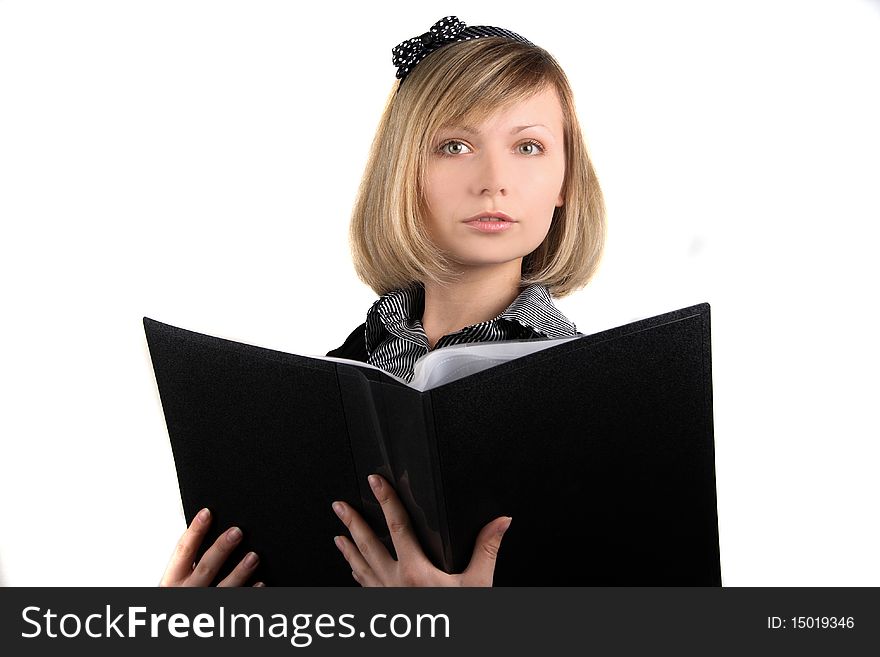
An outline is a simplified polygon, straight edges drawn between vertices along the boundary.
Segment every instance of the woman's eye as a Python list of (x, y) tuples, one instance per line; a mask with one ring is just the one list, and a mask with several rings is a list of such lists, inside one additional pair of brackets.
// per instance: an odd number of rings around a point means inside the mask
[(442, 144), (439, 149), (442, 155), (457, 155), (466, 152), (470, 152), (470, 150), (463, 142), (452, 140), (453, 141), (448, 141)]
[(538, 142), (534, 141), (529, 141), (521, 144), (518, 147), (519, 152), (524, 155), (535, 155), (543, 152), (543, 148)]
[[(472, 149), (463, 142), (456, 140), (452, 140), (442, 143), (438, 150), (441, 155), (456, 155), (473, 152)], [(528, 141), (520, 144), (516, 147), (519, 154), (530, 156), (538, 155), (544, 153), (544, 148), (538, 141)]]

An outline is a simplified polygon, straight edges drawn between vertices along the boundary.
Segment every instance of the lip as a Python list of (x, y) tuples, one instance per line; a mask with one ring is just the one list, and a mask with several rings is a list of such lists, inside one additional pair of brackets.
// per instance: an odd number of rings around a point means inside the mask
[[(511, 228), (517, 222), (509, 216), (501, 212), (484, 212), (467, 219), (464, 223), (474, 229), (484, 233), (496, 233), (503, 232)], [(501, 220), (499, 221), (480, 221), (484, 217), (493, 217)]]
[(505, 231), (511, 228), (515, 222), (501, 221), (482, 221), (476, 220), (474, 221), (466, 222), (467, 225), (478, 231), (486, 233), (496, 233)]
[(514, 219), (505, 213), (498, 211), (491, 212), (483, 212), (464, 220), (465, 223), (470, 223), (476, 221), (480, 221), (481, 218), (497, 218), (510, 223), (517, 223)]

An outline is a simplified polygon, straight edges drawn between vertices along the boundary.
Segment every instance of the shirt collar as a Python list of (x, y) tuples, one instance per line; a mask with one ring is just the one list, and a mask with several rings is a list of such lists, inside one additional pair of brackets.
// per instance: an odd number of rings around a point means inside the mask
[[(405, 288), (401, 288), (387, 293), (378, 299), (368, 311), (366, 325), (366, 343), (368, 355), (373, 353), (389, 333), (398, 337), (429, 346), (420, 320), (424, 309), (424, 288), (420, 283)], [(512, 303), (497, 317), (490, 321), (505, 320), (515, 322), (547, 338), (569, 337), (578, 333), (575, 325), (563, 315), (555, 305), (547, 288), (539, 284), (530, 284), (524, 288)]]
[(548, 338), (568, 337), (578, 333), (576, 325), (566, 318), (555, 305), (547, 288), (539, 284), (531, 284), (524, 288), (517, 297), (499, 317), (517, 322)]

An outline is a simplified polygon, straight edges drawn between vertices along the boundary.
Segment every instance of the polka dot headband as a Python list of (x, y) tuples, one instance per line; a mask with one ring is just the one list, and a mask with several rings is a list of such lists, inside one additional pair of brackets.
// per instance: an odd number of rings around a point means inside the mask
[(446, 45), (457, 42), (487, 37), (502, 37), (532, 45), (527, 39), (511, 31), (496, 27), (488, 26), (469, 26), (454, 16), (447, 16), (434, 24), (429, 31), (421, 35), (402, 42), (392, 49), (392, 62), (397, 68), (396, 77), (401, 80), (401, 84), (412, 69), (429, 54)]

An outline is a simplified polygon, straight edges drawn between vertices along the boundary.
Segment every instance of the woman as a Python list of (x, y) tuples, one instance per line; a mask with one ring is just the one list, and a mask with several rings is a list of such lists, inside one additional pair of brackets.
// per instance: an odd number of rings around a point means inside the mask
[[(351, 243), (357, 275), (380, 295), (361, 326), (328, 355), (365, 361), (410, 381), (416, 359), (434, 349), (467, 342), (573, 336), (578, 330), (553, 304), (552, 296), (562, 297), (584, 286), (596, 270), (604, 242), (605, 214), (601, 191), (583, 140), (566, 74), (547, 52), (508, 30), (486, 26), (469, 27), (454, 17), (445, 17), (424, 34), (399, 44), (393, 51), (398, 78), (378, 128), (351, 221)], [(469, 567), (462, 573), (450, 575), (435, 568), (424, 554), (410, 528), (407, 516), (392, 487), (379, 475), (371, 475), (370, 484), (383, 509), (397, 555), (395, 561), (356, 510), (342, 500), (332, 506), (352, 536), (334, 539), (358, 582), (365, 586), (491, 586), (500, 541), (512, 519), (496, 518), (480, 531)], [(242, 536), (236, 527), (225, 532), (195, 565), (193, 559), (211, 520), (207, 510), (201, 512), (184, 534), (160, 585), (208, 585)], [(220, 585), (240, 585), (248, 581), (259, 560), (251, 552)]]

